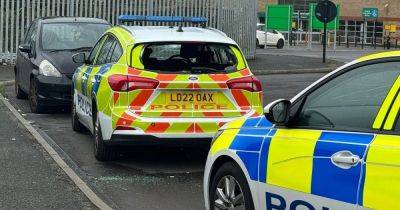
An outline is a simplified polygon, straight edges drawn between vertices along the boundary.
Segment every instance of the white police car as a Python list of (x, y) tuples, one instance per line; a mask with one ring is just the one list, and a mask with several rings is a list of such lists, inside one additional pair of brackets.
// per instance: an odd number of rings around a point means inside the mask
[(225, 125), (214, 138), (206, 165), (204, 180), (204, 188), (205, 204), (207, 209), (258, 209), (262, 210), (305, 209), (311, 210), (356, 209), (399, 209), (400, 185), (400, 51), (396, 51), (366, 56), (348, 64), (329, 74), (307, 88), (291, 100), (278, 100), (265, 107), (265, 117), (244, 118)]

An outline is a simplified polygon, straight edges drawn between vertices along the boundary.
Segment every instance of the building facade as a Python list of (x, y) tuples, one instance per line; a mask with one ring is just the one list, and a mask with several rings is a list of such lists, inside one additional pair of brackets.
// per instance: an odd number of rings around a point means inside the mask
[[(390, 32), (389, 30), (385, 30), (385, 25), (397, 25), (397, 30), (400, 31), (400, 0), (395, 0), (332, 0), (335, 4), (340, 5), (340, 24), (337, 33), (337, 37), (341, 42), (345, 42), (348, 40), (351, 44), (356, 42), (361, 43), (362, 41), (367, 44), (372, 44), (375, 40), (378, 44), (382, 44), (385, 41), (387, 37), (391, 37), (392, 41), (399, 39), (400, 41), (400, 34), (397, 32)], [(259, 8), (259, 14), (265, 13), (265, 6), (268, 4), (289, 4), (294, 6), (294, 13), (307, 13), (309, 3), (315, 3), (319, 0), (259, 0), (258, 10)], [(362, 13), (363, 8), (378, 8), (378, 18), (376, 19), (364, 20)], [(299, 28), (304, 31), (308, 31), (308, 20), (304, 20), (299, 21), (294, 19), (297, 30)], [(301, 23), (299, 26), (296, 22)], [(261, 17), (260, 21), (264, 21)]]

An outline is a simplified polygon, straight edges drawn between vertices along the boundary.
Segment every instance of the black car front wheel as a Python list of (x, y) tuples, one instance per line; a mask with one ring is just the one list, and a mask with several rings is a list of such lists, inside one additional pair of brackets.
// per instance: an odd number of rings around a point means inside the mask
[(284, 47), (284, 43), (285, 44), (283, 39), (279, 39), (281, 40), (278, 40), (277, 44), (277, 48), (280, 49), (282, 49)]
[(221, 210), (225, 209), (240, 210), (254, 210), (254, 204), (252, 199), (251, 192), (246, 180), (245, 176), (237, 164), (231, 162), (227, 162), (220, 167), (215, 174), (211, 179), (211, 184), (209, 190), (209, 195), (210, 209)]
[(94, 152), (95, 158), (99, 161), (111, 161), (115, 159), (117, 155), (115, 148), (105, 144), (102, 135), (101, 127), (98, 115), (97, 113), (95, 117), (94, 128)]
[(31, 79), (30, 84), (29, 94), (28, 99), (29, 97), (29, 102), (30, 108), (32, 113), (41, 113), (45, 110), (45, 106), (40, 102), (38, 98), (37, 87), (33, 79)]

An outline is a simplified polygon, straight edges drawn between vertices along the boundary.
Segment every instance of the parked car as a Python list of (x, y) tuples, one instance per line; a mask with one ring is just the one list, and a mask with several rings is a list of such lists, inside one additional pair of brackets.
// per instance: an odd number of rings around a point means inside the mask
[[(112, 160), (116, 154), (114, 146), (121, 144), (187, 144), (202, 144), (209, 145), (215, 133), (223, 124), (242, 117), (256, 116), (262, 114), (262, 94), (261, 83), (251, 72), (244, 57), (237, 44), (223, 32), (212, 28), (193, 27), (145, 26), (117, 26), (108, 30), (96, 45), (87, 59), (83, 53), (74, 55), (74, 61), (85, 63), (74, 73), (74, 97), (72, 113), (72, 127), (77, 132), (87, 127), (94, 135), (94, 155), (100, 161)], [(162, 17), (148, 16), (144, 20), (169, 22), (179, 20), (197, 23), (201, 18)], [(142, 20), (144, 16), (122, 16), (120, 20), (133, 21)]]
[(268, 29), (265, 33), (265, 24), (257, 24), (257, 37), (256, 46), (262, 48), (266, 47), (265, 46), (266, 41), (267, 42), (267, 46), (275, 46), (279, 49), (283, 48), (285, 44), (285, 37), (279, 32), (275, 30), (272, 30)]
[(105, 20), (91, 18), (59, 17), (40, 18), (33, 21), (30, 25), (22, 42), (19, 46), (15, 68), (15, 87), (16, 97), (20, 99), (28, 98), (30, 106), (32, 112), (37, 113), (44, 111), (48, 106), (69, 106), (72, 100), (71, 93), (72, 76), (75, 70), (79, 65), (72, 61), (72, 55), (78, 52), (89, 52), (95, 44), (98, 39), (111, 25)]
[(295, 209), (338, 209), (342, 210), (369, 209), (399, 209), (400, 180), (400, 50), (369, 55), (345, 65), (322, 78), (301, 92), (291, 100), (281, 99), (267, 105), (264, 110), (265, 116), (237, 120), (225, 125), (216, 135), (213, 141), (206, 165), (204, 180), (204, 193), (207, 209), (241, 209), (250, 210)]

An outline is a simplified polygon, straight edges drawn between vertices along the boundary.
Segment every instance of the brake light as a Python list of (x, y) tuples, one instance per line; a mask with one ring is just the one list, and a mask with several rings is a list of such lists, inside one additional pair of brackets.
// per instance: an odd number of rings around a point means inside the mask
[(108, 79), (109, 84), (112, 89), (112, 90), (121, 92), (126, 91), (130, 91), (140, 89), (155, 89), (159, 85), (159, 81), (154, 79), (139, 77), (135, 76), (119, 75), (111, 75)]
[(237, 89), (246, 90), (252, 92), (257, 92), (262, 91), (262, 89), (261, 82), (254, 76), (249, 76), (247, 77), (240, 78), (229, 80), (227, 83), (229, 89)]

